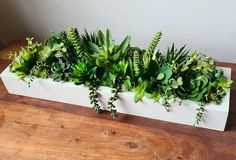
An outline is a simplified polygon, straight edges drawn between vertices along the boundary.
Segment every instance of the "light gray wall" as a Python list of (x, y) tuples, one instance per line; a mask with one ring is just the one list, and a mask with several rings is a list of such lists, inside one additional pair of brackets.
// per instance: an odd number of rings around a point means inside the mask
[(50, 29), (57, 32), (65, 29), (69, 26), (77, 27), (81, 30), (86, 27), (89, 31), (100, 29), (110, 28), (115, 38), (118, 42), (127, 34), (131, 35), (133, 45), (137, 45), (142, 47), (146, 47), (154, 34), (158, 31), (163, 31), (163, 37), (159, 46), (163, 51), (174, 42), (178, 48), (186, 43), (188, 48), (206, 53), (214, 57), (220, 61), (232, 62), (236, 63), (236, 2), (235, 0), (0, 0), (0, 41), (4, 42), (5, 44), (14, 39), (21, 39), (29, 35), (34, 36), (39, 40), (50, 34)]

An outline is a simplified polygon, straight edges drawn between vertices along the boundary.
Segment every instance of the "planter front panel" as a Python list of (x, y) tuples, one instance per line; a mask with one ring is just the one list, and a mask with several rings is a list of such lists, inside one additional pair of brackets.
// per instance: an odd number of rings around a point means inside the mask
[[(66, 82), (55, 82), (50, 79), (43, 79), (35, 78), (28, 88), (28, 83), (29, 79), (25, 77), (25, 81), (18, 79), (15, 74), (9, 72), (9, 67), (2, 72), (1, 77), (9, 93), (54, 101), (77, 105), (88, 107), (91, 107), (89, 99), (89, 90), (83, 85), (77, 86), (72, 83)], [(196, 112), (196, 108), (198, 108), (198, 104), (194, 102), (188, 100), (184, 100), (180, 106), (176, 103), (171, 102), (170, 112), (166, 112), (159, 102), (155, 103), (151, 100), (144, 97), (142, 101), (136, 104), (133, 99), (135, 93), (129, 92), (124, 92), (119, 94), (120, 98), (115, 104), (118, 112), (133, 115), (177, 123), (189, 125), (193, 125), (195, 118)], [(224, 131), (228, 115), (229, 109), (230, 92), (228, 92), (226, 96), (225, 96), (221, 105), (210, 104), (205, 107), (206, 111), (203, 119), (200, 123), (199, 127), (207, 128), (217, 130)], [(107, 110), (106, 106), (108, 99), (112, 96), (111, 89), (107, 87), (99, 87), (99, 93), (101, 94), (100, 103), (103, 108)], [(231, 68), (222, 68), (227, 78), (231, 78)]]

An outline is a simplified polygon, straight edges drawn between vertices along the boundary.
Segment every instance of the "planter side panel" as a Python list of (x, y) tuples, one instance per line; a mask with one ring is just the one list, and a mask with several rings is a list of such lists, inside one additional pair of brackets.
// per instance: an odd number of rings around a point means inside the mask
[[(9, 72), (9, 68), (7, 68), (1, 75), (3, 82), (7, 89), (9, 93), (43, 99), (66, 103), (84, 106), (87, 107), (91, 107), (89, 99), (89, 90), (83, 85), (76, 86), (72, 83), (64, 82), (66, 83), (55, 82), (50, 79), (41, 79), (35, 78), (28, 88), (28, 80), (26, 77), (25, 81), (20, 80), (13, 74)], [(160, 103), (153, 103), (152, 100), (148, 99), (144, 97), (142, 101), (138, 103), (134, 103), (133, 98), (134, 94), (130, 92), (124, 92), (119, 94), (120, 98), (115, 104), (118, 112), (133, 115), (177, 123), (189, 125), (193, 125), (195, 119), (196, 111), (198, 104), (192, 101), (184, 100), (180, 107), (178, 104), (171, 102), (170, 112), (166, 112), (166, 110), (162, 107)], [(223, 131), (225, 127), (228, 115), (229, 109), (229, 92), (224, 99), (223, 103), (218, 106), (210, 104), (205, 107), (206, 111), (203, 121), (200, 123), (199, 127), (207, 128), (217, 130)], [(112, 96), (110, 88), (106, 87), (99, 87), (99, 93), (101, 94), (100, 103), (103, 108), (106, 109), (108, 99)], [(225, 69), (225, 74), (230, 78), (231, 71), (229, 69)]]

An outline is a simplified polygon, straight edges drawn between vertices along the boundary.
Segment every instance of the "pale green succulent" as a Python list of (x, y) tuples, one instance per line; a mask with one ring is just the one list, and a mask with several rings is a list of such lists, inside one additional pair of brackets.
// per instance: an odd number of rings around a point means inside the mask
[(33, 68), (36, 63), (36, 58), (37, 54), (41, 49), (42, 44), (36, 43), (38, 42), (33, 43), (33, 38), (26, 38), (28, 44), (25, 48), (21, 48), (20, 52), (19, 50), (19, 55), (14, 59), (10, 66), (10, 71), (14, 73), (21, 79), (22, 79), (28, 75), (30, 74), (30, 70)]
[(183, 85), (182, 77), (179, 77), (175, 80), (174, 78), (171, 82), (171, 87), (175, 89), (176, 89), (181, 86)]
[(159, 69), (159, 73), (157, 77), (157, 80), (160, 80), (162, 84), (169, 82), (167, 81), (171, 78), (172, 74), (172, 68), (169, 66), (163, 66)]

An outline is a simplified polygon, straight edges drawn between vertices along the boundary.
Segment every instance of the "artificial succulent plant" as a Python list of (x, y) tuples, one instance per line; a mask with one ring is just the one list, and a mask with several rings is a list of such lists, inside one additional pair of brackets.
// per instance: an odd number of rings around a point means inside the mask
[(186, 99), (198, 102), (200, 107), (197, 109), (195, 125), (199, 124), (204, 112), (204, 104), (211, 103), (220, 104), (223, 98), (232, 84), (232, 80), (226, 78), (222, 70), (218, 68), (212, 58), (194, 51), (192, 53), (184, 47), (176, 49), (174, 45), (165, 52), (161, 52), (155, 49), (162, 36), (162, 32), (157, 32), (152, 41), (147, 49), (142, 49), (138, 47), (132, 47), (130, 43), (131, 37), (127, 35), (120, 44), (117, 44), (112, 37), (110, 30), (106, 30), (105, 34), (100, 30), (89, 34), (85, 29), (84, 33), (79, 33), (77, 29), (69, 27), (68, 32), (62, 32), (58, 34), (54, 33), (42, 43), (33, 42), (33, 38), (27, 38), (28, 44), (25, 48), (22, 48), (18, 55), (12, 63), (10, 67), (10, 71), (16, 74), (21, 80), (28, 76), (42, 78), (51, 78), (56, 81), (69, 81), (78, 85), (83, 84), (89, 88), (90, 92), (89, 98), (93, 107), (96, 112), (101, 112), (102, 109), (99, 104), (99, 94), (97, 91), (100, 86), (107, 86), (113, 88), (112, 92), (113, 96), (109, 100), (107, 104), (113, 118), (116, 118), (118, 114), (115, 108), (114, 102), (119, 99), (119, 92), (127, 91), (131, 91), (135, 93), (134, 99), (135, 103), (141, 101), (144, 96), (151, 99), (155, 102), (160, 101), (168, 112), (170, 105), (168, 101), (173, 99), (179, 102)]

